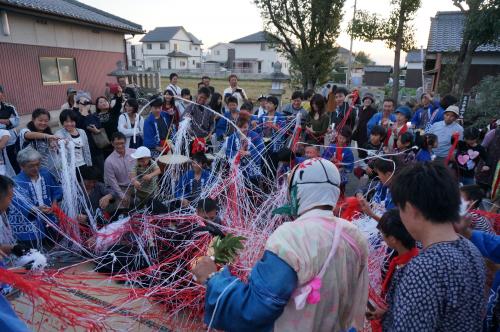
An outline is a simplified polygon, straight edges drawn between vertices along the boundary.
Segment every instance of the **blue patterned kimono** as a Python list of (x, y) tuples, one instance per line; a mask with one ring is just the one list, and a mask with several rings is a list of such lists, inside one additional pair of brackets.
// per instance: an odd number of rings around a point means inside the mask
[[(256, 178), (261, 176), (263, 174), (261, 172), (262, 156), (264, 149), (264, 143), (260, 135), (253, 131), (249, 131), (247, 137), (249, 140), (248, 148), (250, 155), (246, 157), (241, 158), (240, 166), (243, 171), (243, 174), (248, 178)], [(241, 147), (241, 141), (239, 132), (234, 132), (228, 139), (226, 154), (227, 158), (234, 158), (240, 149)]]
[(271, 146), (268, 151), (270, 153), (279, 151), (284, 148), (286, 141), (286, 133), (282, 130), (286, 125), (286, 117), (282, 113), (276, 112), (273, 120), (273, 124), (280, 129), (279, 131), (274, 128), (266, 128), (265, 124), (269, 115), (265, 114), (258, 118), (258, 125), (256, 131), (259, 134), (265, 139), (269, 139), (273, 142)]
[[(194, 176), (194, 170), (190, 170), (183, 174), (183, 175), (178, 183), (176, 187), (176, 198), (179, 199), (184, 198), (188, 200), (192, 200), (196, 198), (195, 196), (199, 195), (200, 192), (194, 192), (193, 188)], [(210, 172), (206, 170), (202, 170), (200, 181), (200, 191), (207, 186), (210, 176)]]
[[(41, 177), (43, 202), (38, 202), (36, 192), (30, 178), (22, 171), (13, 179), (16, 184), (15, 193), (13, 200), (13, 205), (9, 211), (9, 221), (11, 225), (14, 236), (20, 241), (41, 240), (46, 236), (46, 231), (45, 222), (37, 215), (32, 213), (33, 208), (43, 205), (51, 207), (53, 203), (62, 199), (63, 195), (62, 189), (48, 170), (41, 167), (39, 175)], [(54, 222), (57, 222), (54, 215), (49, 215), (48, 218)]]
[(375, 188), (375, 193), (373, 197), (373, 200), (375, 203), (384, 204), (386, 210), (393, 209), (391, 208), (396, 208), (396, 206), (393, 201), (392, 198), (389, 187), (385, 186), (380, 181)]
[[(353, 172), (354, 166), (354, 156), (350, 147), (344, 147), (342, 150), (342, 158), (341, 165), (343, 167), (339, 170), (341, 177), (341, 183), (344, 184), (348, 182), (348, 174)], [(331, 160), (336, 157), (336, 145), (332, 144), (323, 152), (322, 158), (332, 161)]]

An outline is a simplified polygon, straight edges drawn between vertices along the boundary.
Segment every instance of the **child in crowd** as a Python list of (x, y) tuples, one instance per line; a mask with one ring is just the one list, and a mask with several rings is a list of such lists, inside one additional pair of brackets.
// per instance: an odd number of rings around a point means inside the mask
[(371, 157), (382, 154), (383, 152), (383, 145), (387, 134), (387, 130), (383, 126), (379, 125), (374, 125), (371, 130), (369, 139), (367, 143), (362, 147), (366, 152), (368, 159), (361, 161), (360, 166), (356, 167), (353, 172), (357, 178), (361, 178), (365, 173), (370, 177), (374, 177), (373, 165), (373, 161), (374, 161)]
[(495, 233), (492, 226), (491, 222), (481, 214), (480, 207), (485, 194), (481, 187), (477, 185), (465, 185), (460, 188), (461, 200), (461, 215), (466, 218), (470, 220), (470, 224), (471, 228), (475, 230), (482, 231), (494, 234)]
[(432, 161), (434, 160), (436, 156), (435, 155), (433, 151), (433, 149), (437, 147), (438, 143), (438, 139), (436, 135), (428, 133), (424, 135), (422, 141), (420, 149), (417, 154), (415, 159), (419, 162)]
[(162, 151), (164, 151), (168, 136), (169, 138), (172, 130), (173, 130), (172, 121), (173, 118), (165, 112), (162, 112), (162, 108), (164, 103), (164, 98), (161, 96), (156, 96), (151, 100), (150, 105), (151, 107), (149, 115), (144, 122), (144, 146), (150, 149), (154, 156), (159, 156)]
[[(455, 167), (457, 171), (459, 180), (464, 185), (468, 185), (475, 184), (475, 175), (476, 169), (480, 160), (487, 161), (487, 154), (485, 148), (479, 144), (480, 132), (477, 128), (469, 127), (464, 132), (464, 140), (458, 142), (457, 149), (455, 156)], [(489, 166), (483, 166), (482, 171), (489, 171)]]
[(395, 151), (397, 153), (401, 153), (397, 157), (402, 165), (405, 165), (415, 160), (415, 153), (413, 149), (414, 137), (412, 133), (406, 132), (398, 137), (397, 143), (397, 147)]
[[(389, 248), (395, 251), (395, 255), (390, 260), (387, 271), (382, 271), (382, 279), (381, 296), (383, 300), (391, 287), (393, 289), (398, 279), (397, 275), (399, 270), (403, 268), (411, 259), (418, 255), (418, 250), (416, 246), (416, 242), (406, 229), (399, 215), (399, 210), (395, 209), (390, 209), (383, 214), (377, 226), (381, 234), (383, 239)], [(379, 308), (369, 303), (367, 317), (371, 322), (372, 332), (381, 332), (382, 328), (380, 320), (385, 312), (384, 308)]]
[(267, 101), (267, 97), (261, 94), (257, 100), (259, 104), (259, 106), (255, 112), (254, 116), (255, 115), (258, 119), (259, 118), (267, 113), (266, 107)]
[(137, 160), (137, 162), (132, 171), (131, 174), (132, 183), (136, 191), (135, 198), (135, 204), (138, 209), (146, 205), (154, 196), (157, 189), (158, 181), (158, 177), (161, 173), (161, 171), (157, 164), (152, 159), (150, 150), (144, 146), (140, 146), (135, 152), (131, 154), (131, 157)]
[(176, 103), (176, 105), (180, 116), (182, 117), (183, 113), (190, 104), (189, 100), (190, 102), (192, 99), (191, 94), (189, 89), (185, 88), (184, 87), (181, 91), (181, 98), (184, 99)]
[(341, 178), (340, 187), (342, 197), (345, 191), (345, 187), (348, 181), (348, 175), (353, 172), (354, 164), (354, 156), (352, 151), (349, 147), (352, 134), (351, 128), (348, 126), (343, 126), (338, 133), (337, 138), (337, 144), (333, 144), (328, 147), (325, 151), (322, 156), (325, 159), (332, 161), (337, 167), (340, 173)]
[(206, 168), (208, 164), (208, 161), (204, 153), (198, 152), (192, 156), (191, 169), (184, 174), (177, 185), (176, 192), (176, 198), (182, 200), (182, 205), (185, 207), (198, 198), (202, 190), (205, 189), (209, 181), (210, 173)]
[(222, 144), (228, 136), (232, 135), (235, 130), (236, 122), (239, 116), (238, 101), (236, 97), (230, 96), (226, 98), (226, 103), (227, 109), (223, 116), (216, 124), (216, 128), (215, 129), (217, 141)]
[(396, 122), (393, 126), (389, 128), (385, 143), (386, 148), (385, 149), (387, 153), (393, 153), (397, 148), (397, 143), (400, 136), (407, 132), (411, 133), (411, 129), (409, 128), (407, 124), (410, 118), (412, 113), (410, 108), (406, 106), (400, 106), (395, 110), (396, 116)]

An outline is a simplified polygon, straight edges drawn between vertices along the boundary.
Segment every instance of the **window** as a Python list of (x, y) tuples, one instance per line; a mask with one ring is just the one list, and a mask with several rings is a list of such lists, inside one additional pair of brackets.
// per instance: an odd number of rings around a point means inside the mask
[(192, 60), (192, 64), (195, 65), (195, 60)]
[(166, 47), (165, 43), (160, 43), (160, 49), (164, 50)]
[(180, 61), (180, 65), (181, 67), (185, 67), (186, 66), (186, 62), (184, 61)]
[(265, 51), (266, 49), (266, 44), (265, 43), (261, 43), (261, 51)]
[(189, 49), (191, 52), (192, 48), (192, 45), (190, 43), (189, 45)]
[(178, 45), (176, 44), (174, 44), (174, 51), (177, 51), (178, 49)]
[(218, 49), (216, 52), (216, 55), (220, 55), (220, 51)]
[(168, 69), (172, 69), (172, 60), (169, 56), (168, 61)]
[(195, 47), (196, 52), (198, 49), (198, 47)]
[(152, 48), (152, 44), (151, 43), (147, 43), (146, 46), (148, 50), (151, 50)]
[(72, 83), (76, 83), (78, 80), (77, 76), (76, 63), (74, 58), (40, 57), (40, 68), (42, 79), (43, 84), (51, 84)]
[(158, 60), (153, 60), (153, 69), (158, 70), (161, 68), (161, 60), (157, 59)]

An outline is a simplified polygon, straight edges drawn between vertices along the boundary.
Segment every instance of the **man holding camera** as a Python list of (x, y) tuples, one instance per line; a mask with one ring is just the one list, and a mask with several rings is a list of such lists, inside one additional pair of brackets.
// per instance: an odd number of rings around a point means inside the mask
[(229, 81), (230, 86), (224, 90), (223, 94), (224, 100), (225, 100), (227, 96), (232, 96), (238, 99), (238, 109), (240, 108), (243, 103), (247, 100), (247, 96), (244, 90), (238, 86), (238, 78), (235, 74), (231, 74), (228, 79)]

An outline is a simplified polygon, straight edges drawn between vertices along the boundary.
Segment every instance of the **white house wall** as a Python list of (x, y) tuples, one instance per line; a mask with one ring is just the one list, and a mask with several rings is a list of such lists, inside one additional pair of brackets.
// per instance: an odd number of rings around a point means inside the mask
[(124, 52), (123, 34), (110, 31), (95, 29), (88, 27), (46, 19), (38, 19), (35, 17), (16, 13), (8, 12), (7, 14), (9, 23), (10, 35), (0, 34), (0, 42), (9, 43), (34, 45), (38, 46), (82, 49), (99, 51), (120, 52)]
[[(235, 58), (238, 59), (244, 58), (247, 59), (251, 59), (255, 58), (262, 62), (261, 73), (272, 73), (274, 69), (273, 70), (272, 64), (277, 61), (279, 61), (283, 64), (282, 69), (282, 73), (288, 74), (288, 66), (288, 61), (281, 56), (275, 49), (266, 47), (265, 51), (261, 51), (261, 43), (249, 43), (247, 44), (234, 44), (235, 52)], [(285, 66), (286, 61), (287, 65)]]

